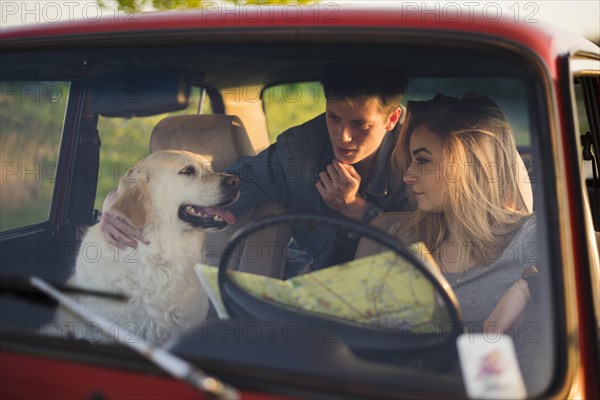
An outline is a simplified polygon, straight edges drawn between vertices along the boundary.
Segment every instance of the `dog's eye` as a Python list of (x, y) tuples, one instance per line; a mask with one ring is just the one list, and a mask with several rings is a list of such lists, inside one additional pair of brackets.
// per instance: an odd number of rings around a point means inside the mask
[(190, 176), (195, 175), (196, 171), (196, 169), (192, 166), (186, 166), (178, 173), (181, 174)]

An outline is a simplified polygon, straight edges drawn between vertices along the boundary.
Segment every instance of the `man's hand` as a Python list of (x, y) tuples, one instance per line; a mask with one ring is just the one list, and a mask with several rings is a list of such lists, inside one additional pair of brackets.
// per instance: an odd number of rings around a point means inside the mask
[(142, 231), (139, 230), (132, 226), (127, 222), (111, 212), (110, 207), (114, 201), (116, 191), (109, 193), (103, 203), (102, 218), (101, 216), (100, 229), (105, 239), (111, 244), (121, 249), (124, 249), (128, 246), (138, 249), (138, 240), (145, 244), (150, 244), (150, 242), (144, 238)]
[(336, 211), (350, 218), (357, 220), (361, 219), (365, 211), (367, 203), (358, 193), (360, 186), (361, 178), (353, 166), (334, 160), (331, 164), (327, 165), (326, 169), (319, 174), (320, 179), (316, 184), (317, 189), (327, 206)]

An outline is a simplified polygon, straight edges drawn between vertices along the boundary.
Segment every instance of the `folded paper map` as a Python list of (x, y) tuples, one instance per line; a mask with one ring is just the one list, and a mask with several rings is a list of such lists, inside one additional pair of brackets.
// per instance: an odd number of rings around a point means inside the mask
[[(442, 301), (432, 285), (423, 274), (402, 257), (391, 251), (375, 255), (366, 257), (285, 280), (231, 270), (227, 270), (233, 282), (250, 294), (260, 298), (300, 309), (371, 326), (401, 329), (416, 325), (429, 325), (433, 331), (450, 321)], [(198, 275), (214, 299), (220, 299), (217, 276), (218, 268), (198, 264), (197, 269)], [(222, 308), (222, 304), (217, 304), (216, 308)], [(423, 260), (428, 262), (431, 269), (431, 260)]]

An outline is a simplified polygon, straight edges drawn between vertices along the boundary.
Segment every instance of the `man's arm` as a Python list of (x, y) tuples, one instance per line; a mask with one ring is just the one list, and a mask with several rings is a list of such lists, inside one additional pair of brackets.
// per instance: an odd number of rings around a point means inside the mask
[(143, 232), (132, 226), (112, 212), (111, 207), (114, 202), (117, 192), (116, 190), (112, 190), (106, 197), (103, 203), (101, 220), (100, 221), (100, 228), (106, 240), (111, 244), (121, 249), (125, 249), (125, 247), (130, 246), (136, 249), (139, 241), (145, 244), (151, 243), (143, 236)]

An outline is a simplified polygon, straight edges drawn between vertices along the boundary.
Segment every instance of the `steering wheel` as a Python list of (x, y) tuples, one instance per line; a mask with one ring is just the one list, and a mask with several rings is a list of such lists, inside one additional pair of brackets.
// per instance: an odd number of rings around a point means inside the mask
[[(456, 298), (447, 284), (431, 271), (430, 267), (412, 253), (407, 251), (407, 247), (387, 233), (357, 221), (322, 215), (298, 214), (289, 214), (269, 217), (252, 222), (235, 233), (226, 247), (220, 262), (218, 274), (218, 283), (223, 303), (230, 316), (234, 318), (250, 318), (265, 321), (289, 321), (309, 325), (317, 324), (328, 327), (354, 351), (367, 354), (414, 353), (454, 343), (459, 335), (463, 333), (463, 322)], [(449, 322), (435, 332), (419, 330), (420, 331), (401, 330), (369, 325), (283, 304), (249, 293), (234, 281), (228, 271), (229, 259), (235, 254), (239, 245), (251, 235), (262, 229), (283, 224), (309, 224), (327, 225), (340, 228), (356, 233), (373, 241), (388, 249), (407, 262), (426, 279), (433, 288), (437, 301), (442, 303)]]

